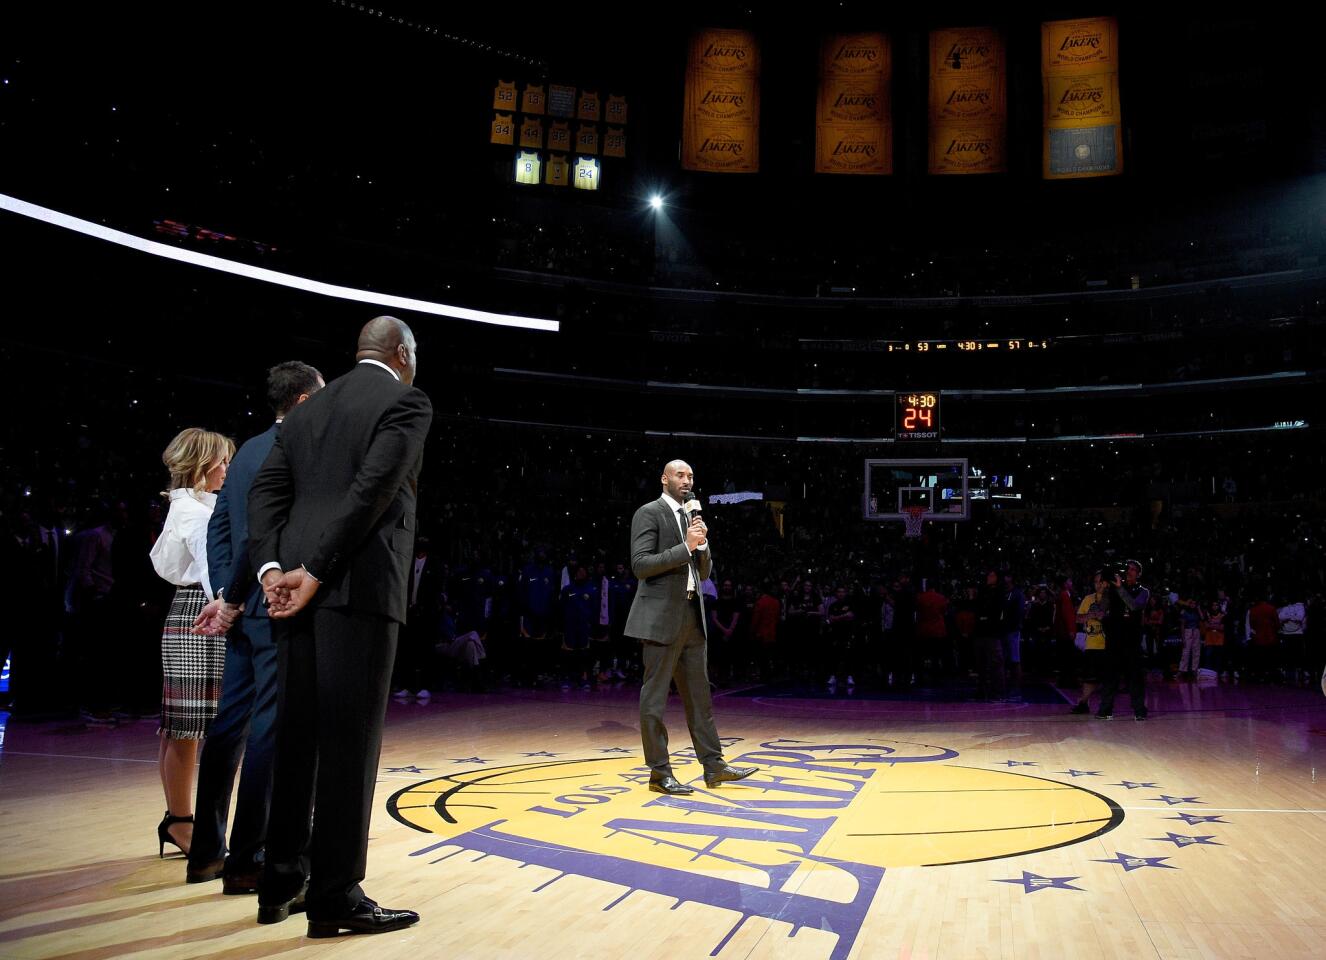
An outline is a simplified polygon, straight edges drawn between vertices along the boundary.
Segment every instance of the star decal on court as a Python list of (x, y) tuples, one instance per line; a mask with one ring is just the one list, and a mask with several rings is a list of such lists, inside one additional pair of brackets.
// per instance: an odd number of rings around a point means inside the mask
[(1111, 785), (1123, 786), (1129, 790), (1139, 788), (1154, 788), (1158, 787), (1158, 783), (1148, 782), (1134, 782), (1125, 780)]
[(1033, 762), (1009, 760), (994, 764), (997, 765), (1004, 765), (1011, 768), (1021, 766), (1035, 766), (1039, 764)]
[(521, 754), (526, 757), (540, 757), (553, 758), (562, 754), (544, 751), (537, 752), (529, 752)]
[(629, 754), (633, 752), (632, 750), (626, 748), (616, 747), (612, 747), (608, 748), (600, 748), (599, 752), (608, 753), (612, 753)]
[(475, 756), (477, 757), (465, 758), (451, 758), (453, 763), (479, 763), (479, 764), (492, 762), (492, 760), (482, 758)]
[(399, 767), (387, 767), (385, 773), (404, 773), (419, 774), (433, 768), (420, 768), (414, 765)]
[(1222, 845), (1215, 840), (1214, 835), (1188, 836), (1168, 832), (1165, 838), (1145, 838), (1151, 840), (1163, 842), (1171, 842), (1180, 848), (1192, 845)]
[(1029, 894), (1040, 890), (1054, 888), (1085, 892), (1082, 888), (1073, 886), (1068, 881), (1080, 878), (1075, 876), (1063, 877), (1045, 877), (1024, 870), (1021, 879), (997, 879), (993, 881), (1020, 885), (1024, 886), (1024, 892)]
[(1081, 776), (1100, 776), (1104, 774), (1100, 771), (1084, 771), (1072, 769), (1070, 769), (1063, 771), (1057, 771), (1057, 773), (1070, 775), (1075, 778)]
[(1159, 797), (1149, 799), (1161, 801), (1170, 806), (1187, 803), (1206, 803), (1195, 797), (1174, 797), (1166, 795), (1162, 795)]
[(1165, 818), (1165, 819), (1182, 820), (1190, 826), (1206, 823), (1211, 823), (1228, 824), (1220, 815), (1204, 815), (1180, 814), (1177, 816)]
[(1171, 869), (1179, 869), (1172, 865), (1161, 862), (1171, 858), (1167, 857), (1140, 857), (1116, 851), (1116, 858), (1092, 861), (1103, 863), (1116, 863), (1124, 868), (1125, 872), (1148, 867)]

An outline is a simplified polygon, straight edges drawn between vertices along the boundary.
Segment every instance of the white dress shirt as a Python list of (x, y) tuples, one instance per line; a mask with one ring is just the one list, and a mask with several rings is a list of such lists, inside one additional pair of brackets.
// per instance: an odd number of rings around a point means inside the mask
[[(661, 496), (677, 520), (678, 525), (684, 545), (686, 541), (686, 526), (678, 512), (683, 506), (665, 492)], [(688, 565), (688, 591), (693, 593), (696, 589), (694, 568)], [(707, 542), (698, 546), (697, 550), (707, 550)], [(694, 553), (687, 545), (688, 552)]]
[(207, 567), (207, 528), (216, 503), (216, 495), (212, 493), (200, 493), (188, 488), (178, 488), (169, 492), (170, 505), (162, 531), (150, 553), (154, 569), (164, 580), (177, 586), (201, 584), (209, 600), (214, 598)]

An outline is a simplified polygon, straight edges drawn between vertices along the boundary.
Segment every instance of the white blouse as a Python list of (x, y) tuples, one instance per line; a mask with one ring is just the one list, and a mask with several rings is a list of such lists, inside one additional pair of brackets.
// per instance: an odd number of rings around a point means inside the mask
[(166, 581), (179, 586), (201, 584), (209, 600), (214, 598), (207, 567), (207, 527), (216, 503), (215, 493), (199, 493), (187, 488), (178, 488), (169, 492), (170, 505), (163, 529), (150, 554), (154, 569)]

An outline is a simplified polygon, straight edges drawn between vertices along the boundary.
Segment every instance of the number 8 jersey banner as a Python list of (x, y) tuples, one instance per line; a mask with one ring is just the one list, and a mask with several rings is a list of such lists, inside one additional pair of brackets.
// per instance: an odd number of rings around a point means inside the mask
[(703, 30), (693, 35), (687, 69), (682, 130), (682, 166), (688, 170), (706, 172), (753, 173), (759, 171), (759, 49), (753, 34), (736, 30)]

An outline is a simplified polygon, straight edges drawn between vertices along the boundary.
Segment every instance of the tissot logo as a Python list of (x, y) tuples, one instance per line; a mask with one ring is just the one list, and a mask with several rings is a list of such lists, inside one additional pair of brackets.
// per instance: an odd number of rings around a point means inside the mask
[(751, 918), (776, 919), (789, 937), (804, 926), (836, 936), (822, 956), (842, 960), (850, 953), (888, 867), (950, 864), (1018, 855), (1078, 842), (1111, 830), (1124, 818), (1117, 804), (1089, 790), (1028, 775), (952, 764), (958, 752), (942, 747), (894, 741), (843, 743), (778, 740), (729, 751), (732, 764), (755, 764), (761, 771), (739, 784), (707, 790), (692, 751), (674, 752), (671, 764), (678, 778), (697, 787), (693, 796), (667, 796), (647, 791), (650, 770), (618, 747), (583, 755), (530, 754), (539, 759), (504, 767), (479, 767), (418, 783), (393, 795), (387, 806), (396, 820), (439, 838), (411, 855), (446, 864), (441, 848), (467, 850), (552, 872), (551, 884), (566, 876), (600, 883), (614, 891), (609, 911), (630, 900), (635, 908), (659, 895), (735, 924), (713, 947), (714, 954)]

